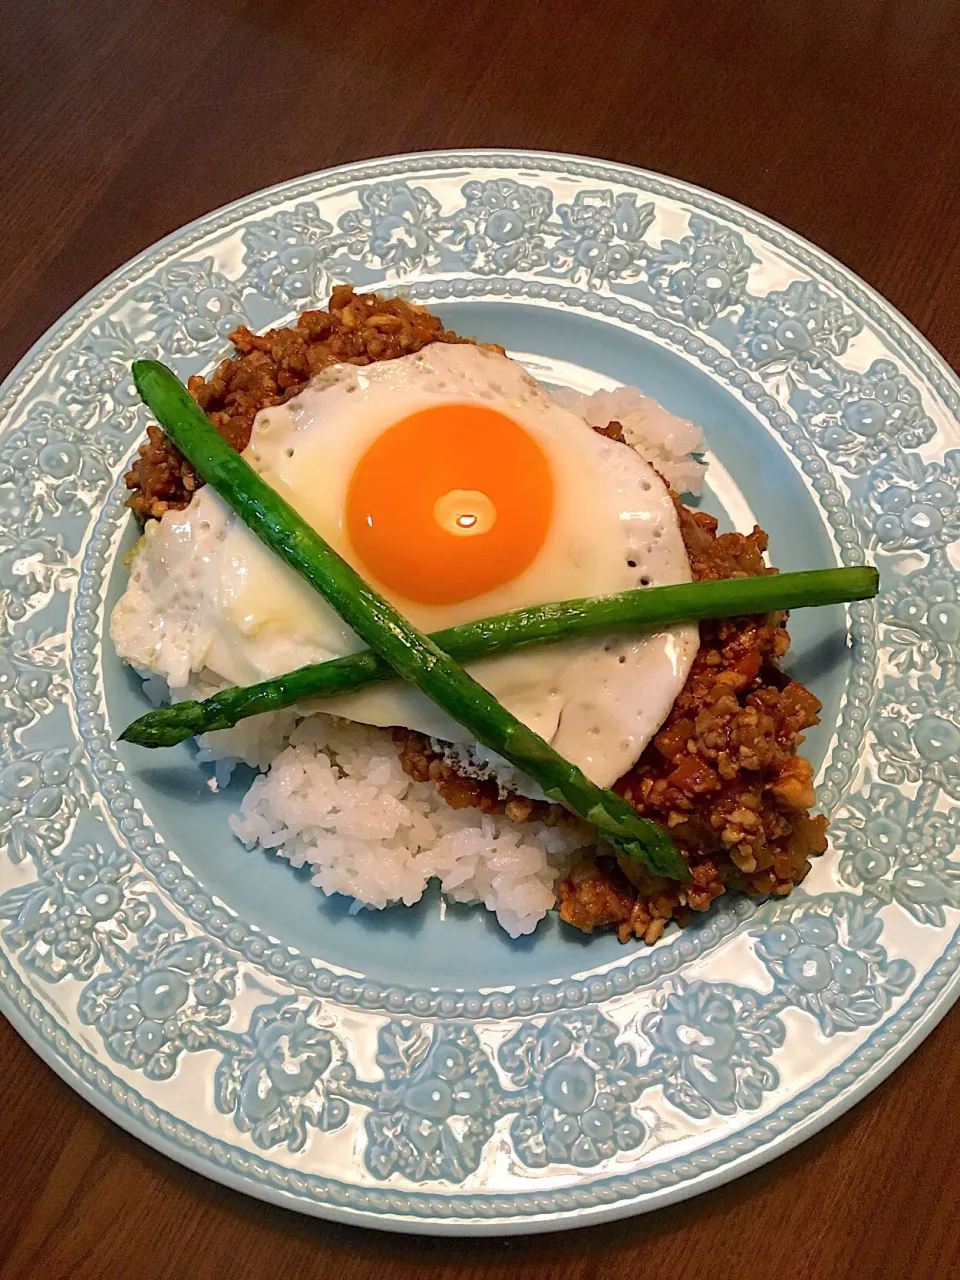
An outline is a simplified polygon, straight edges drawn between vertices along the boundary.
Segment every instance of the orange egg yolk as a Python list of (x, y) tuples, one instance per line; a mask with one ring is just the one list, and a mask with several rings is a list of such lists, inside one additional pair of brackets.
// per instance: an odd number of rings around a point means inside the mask
[(547, 536), (553, 510), (553, 481), (548, 461), (536, 441), (512, 418), (487, 407), (457, 403), (436, 406), (410, 415), (385, 430), (362, 456), (353, 474), (347, 497), (347, 531), (353, 548), (365, 567), (387, 589), (414, 602), (438, 605), (453, 604), (489, 592), (519, 576), (535, 559)]

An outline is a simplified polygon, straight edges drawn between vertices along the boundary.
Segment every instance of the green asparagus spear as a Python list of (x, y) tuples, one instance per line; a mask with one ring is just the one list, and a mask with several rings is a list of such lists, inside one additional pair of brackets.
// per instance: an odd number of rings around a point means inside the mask
[(591, 782), (586, 775), (505, 709), (453, 659), (403, 617), (386, 599), (368, 585), (328, 543), (228, 445), (173, 373), (156, 361), (137, 361), (132, 368), (136, 388), (176, 446), (267, 546), (309, 581), (361, 638), (394, 668), (396, 674), (415, 685), (484, 744), (536, 780), (546, 795), (592, 823), (618, 854), (643, 861), (654, 873), (680, 881), (690, 876), (680, 852), (663, 828), (639, 815), (624, 798)]
[[(877, 594), (879, 577), (875, 568), (852, 567), (638, 589), (600, 598), (589, 598), (530, 607), (438, 632), (430, 637), (437, 646), (460, 662), (467, 662), (535, 644), (550, 643), (618, 629), (660, 627), (709, 617), (733, 617), (864, 599)], [(310, 699), (340, 695), (396, 676), (390, 664), (370, 650), (307, 666), (247, 687), (227, 688), (202, 701), (186, 701), (147, 713), (128, 726), (120, 738), (147, 747), (170, 747), (194, 735), (231, 727), (248, 716), (279, 709)]]

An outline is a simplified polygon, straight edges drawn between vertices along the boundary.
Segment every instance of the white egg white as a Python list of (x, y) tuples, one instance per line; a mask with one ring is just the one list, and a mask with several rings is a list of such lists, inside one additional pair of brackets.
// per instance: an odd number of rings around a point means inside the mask
[[(690, 570), (672, 501), (662, 480), (636, 449), (598, 435), (576, 414), (560, 406), (516, 362), (471, 345), (434, 344), (418, 354), (364, 367), (341, 365), (327, 370), (287, 404), (261, 411), (244, 457), (359, 571), (370, 577), (351, 548), (345, 528), (346, 495), (355, 465), (380, 432), (411, 413), (441, 403), (479, 401), (512, 417), (534, 437), (549, 460), (554, 483), (554, 515), (543, 548), (525, 571), (494, 590), (455, 605), (433, 606), (405, 600), (375, 583), (420, 629), (432, 631), (536, 603), (690, 580)], [(249, 683), (362, 648), (359, 638), (305, 582), (263, 546), (208, 486), (196, 492), (188, 508), (148, 524), (125, 591), (111, 618), (111, 634), (120, 655), (136, 667), (163, 675), (174, 689), (186, 687), (198, 676), (224, 684)], [(661, 724), (686, 679), (699, 642), (696, 626), (678, 626), (654, 633), (593, 637), (473, 662), (469, 671), (503, 703), (602, 786), (627, 772)], [(470, 744), (471, 736), (420, 692), (397, 682), (314, 704), (313, 708), (374, 725), (408, 727), (447, 742)]]

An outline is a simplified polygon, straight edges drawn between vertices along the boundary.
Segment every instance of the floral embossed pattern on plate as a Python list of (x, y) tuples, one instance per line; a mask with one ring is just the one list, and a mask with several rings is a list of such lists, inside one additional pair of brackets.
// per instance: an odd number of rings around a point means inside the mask
[[(306, 1211), (409, 1231), (539, 1231), (649, 1209), (739, 1174), (823, 1125), (890, 1072), (947, 1009), (959, 990), (960, 612), (956, 571), (960, 516), (958, 380), (886, 302), (800, 238), (720, 198), (642, 171), (557, 155), (443, 153), (371, 162), (296, 180), (210, 215), (132, 261), (76, 306), (25, 359), (3, 388), (0, 448), (0, 1006), (47, 1061), (92, 1102), (133, 1132), (213, 1178)], [(162, 355), (183, 375), (212, 366), (236, 324), (282, 324), (342, 281), (406, 293), (438, 309), (451, 327), (501, 341), (540, 376), (586, 389), (633, 381), (704, 426), (712, 463), (707, 503), (735, 524), (759, 520), (782, 568), (870, 560), (882, 569), (878, 601), (793, 620), (794, 659), (825, 703), (824, 721), (808, 742), (833, 843), (800, 891), (776, 903), (723, 899), (708, 917), (646, 951), (568, 937), (554, 921), (518, 945), (493, 936), (478, 912), (426, 902), (413, 912), (351, 917), (279, 864), (231, 845), (225, 818), (237, 795), (210, 793), (186, 746), (161, 761), (115, 747), (116, 730), (142, 698), (101, 637), (130, 533), (121, 476), (146, 424), (128, 376), (135, 355)]]

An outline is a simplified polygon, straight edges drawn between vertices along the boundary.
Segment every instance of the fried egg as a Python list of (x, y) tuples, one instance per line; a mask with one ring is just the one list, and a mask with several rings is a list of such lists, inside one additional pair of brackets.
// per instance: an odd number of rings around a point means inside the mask
[[(414, 624), (428, 633), (523, 606), (690, 580), (690, 569), (673, 504), (663, 481), (635, 449), (596, 433), (579, 415), (559, 405), (519, 364), (496, 352), (472, 345), (435, 344), (414, 355), (363, 367), (334, 365), (283, 405), (259, 412), (244, 457), (325, 539)], [(316, 592), (262, 544), (210, 487), (203, 487), (187, 507), (148, 524), (110, 624), (119, 655), (138, 668), (162, 675), (174, 691), (195, 683), (247, 684), (361, 649), (361, 641)], [(611, 784), (633, 764), (664, 719), (686, 678), (698, 644), (697, 627), (686, 625), (650, 633), (601, 635), (480, 660), (468, 670), (508, 708), (601, 786)], [(472, 736), (418, 691), (396, 681), (309, 707), (377, 726), (402, 726), (468, 748)]]

